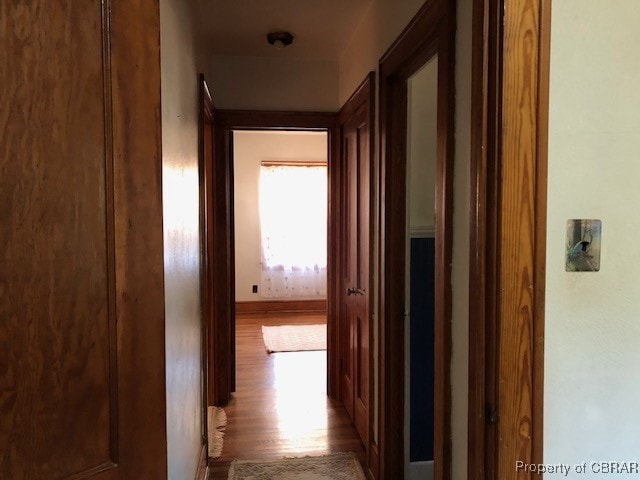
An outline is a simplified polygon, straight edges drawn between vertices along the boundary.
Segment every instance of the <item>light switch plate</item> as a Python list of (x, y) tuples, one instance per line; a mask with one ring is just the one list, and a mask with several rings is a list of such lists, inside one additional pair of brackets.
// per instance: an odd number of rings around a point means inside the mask
[(565, 270), (568, 272), (596, 272), (600, 270), (601, 243), (602, 221), (595, 219), (569, 219), (566, 225), (566, 259)]

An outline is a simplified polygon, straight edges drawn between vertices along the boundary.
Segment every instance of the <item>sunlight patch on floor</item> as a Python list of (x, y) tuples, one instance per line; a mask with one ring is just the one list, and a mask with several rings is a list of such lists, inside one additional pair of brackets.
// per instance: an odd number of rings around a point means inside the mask
[(321, 448), (328, 448), (327, 435), (328, 425), (326, 411), (327, 406), (326, 389), (326, 351), (310, 352), (280, 353), (274, 354), (274, 368), (276, 392), (275, 407), (278, 418), (279, 437), (292, 447), (299, 450), (306, 443)]

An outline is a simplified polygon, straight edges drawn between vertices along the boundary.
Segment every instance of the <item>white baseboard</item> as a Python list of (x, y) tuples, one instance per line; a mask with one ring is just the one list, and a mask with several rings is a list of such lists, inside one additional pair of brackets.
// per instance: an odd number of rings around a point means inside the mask
[(420, 462), (413, 462), (409, 463), (408, 474), (407, 480), (433, 480), (434, 470), (434, 461), (422, 461)]

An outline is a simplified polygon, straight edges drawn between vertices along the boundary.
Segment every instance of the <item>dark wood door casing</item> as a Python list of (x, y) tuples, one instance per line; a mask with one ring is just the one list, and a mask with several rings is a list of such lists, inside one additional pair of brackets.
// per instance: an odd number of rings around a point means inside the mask
[(0, 9), (0, 54), (6, 66), (0, 70), (0, 104), (0, 173), (0, 255), (3, 261), (0, 270), (0, 452), (0, 477), (9, 479), (92, 478), (100, 479), (167, 478), (164, 330), (163, 245), (161, 180), (159, 11), (157, 1), (87, 0), (54, 3), (35, 0), (28, 2), (2, 2)]
[[(215, 392), (213, 362), (213, 333), (214, 329), (213, 316), (214, 297), (212, 288), (213, 280), (213, 274), (211, 264), (214, 255), (213, 244), (213, 230), (212, 205), (211, 201), (213, 180), (212, 172), (214, 152), (213, 130), (214, 107), (209, 88), (204, 75), (200, 74), (198, 78), (199, 105), (198, 126), (199, 157), (198, 161), (199, 173), (199, 185), (201, 253), (200, 291), (201, 299), (202, 333), (203, 337), (202, 346), (203, 404), (203, 418), (208, 418), (208, 407), (214, 404)], [(205, 421), (203, 426), (204, 444), (208, 445), (208, 422)]]
[(211, 287), (213, 299), (211, 351), (213, 379), (210, 383), (212, 398), (211, 405), (224, 406), (230, 401), (232, 392), (235, 362), (234, 353), (234, 321), (233, 314), (235, 302), (234, 285), (234, 265), (232, 240), (233, 231), (231, 196), (232, 186), (231, 162), (229, 158), (230, 144), (230, 134), (217, 125), (217, 113), (214, 113), (214, 122), (212, 129), (214, 152), (212, 156), (212, 190), (209, 201), (212, 220), (212, 238)]
[(444, 0), (428, 0), (385, 54), (380, 61), (380, 153), (379, 176), (380, 206), (379, 345), (380, 353), (379, 392), (379, 441), (380, 465), (378, 478), (402, 479), (404, 475), (404, 434), (397, 424), (404, 425), (404, 338), (406, 215), (407, 102), (407, 80), (434, 56), (438, 54), (438, 98), (436, 184), (435, 298), (434, 405), (434, 479), (445, 480), (451, 478), (451, 295), (452, 231), (455, 88), (455, 2)]
[[(333, 130), (336, 123), (336, 114), (320, 112), (302, 112), (223, 110), (215, 109), (213, 116), (214, 153), (211, 171), (212, 187), (211, 198), (207, 201), (211, 212), (212, 231), (209, 249), (212, 260), (210, 264), (212, 320), (209, 337), (210, 376), (208, 383), (210, 405), (225, 405), (230, 399), (235, 386), (235, 280), (233, 194), (233, 130), (297, 130), (328, 131), (329, 177), (335, 168), (332, 161), (335, 151)], [(328, 358), (328, 392), (330, 396), (335, 389), (331, 387), (337, 383), (336, 370), (337, 356)], [(329, 258), (327, 281), (328, 298), (327, 303), (331, 305), (336, 282), (333, 276), (335, 259)], [(328, 308), (328, 342), (331, 342), (331, 331), (335, 324), (330, 308)], [(330, 213), (329, 243), (335, 231), (332, 227)], [(329, 205), (330, 212), (335, 204), (330, 200)], [(330, 180), (329, 185), (330, 197), (333, 188)], [(333, 352), (332, 345), (328, 351)]]

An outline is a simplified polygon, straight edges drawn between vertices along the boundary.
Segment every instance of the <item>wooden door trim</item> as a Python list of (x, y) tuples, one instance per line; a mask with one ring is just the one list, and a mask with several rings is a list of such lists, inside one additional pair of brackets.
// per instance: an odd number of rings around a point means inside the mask
[(476, 0), (473, 5), (472, 62), (471, 201), (472, 205), (470, 221), (469, 338), (474, 338), (475, 342), (469, 342), (468, 431), (468, 478), (479, 480), (496, 478), (495, 467), (495, 448), (497, 444), (497, 429), (495, 424), (497, 400), (496, 338), (495, 315), (498, 276), (495, 267), (498, 245), (497, 207), (498, 187), (496, 125), (499, 121), (499, 112), (495, 110), (494, 117), (489, 120), (487, 110), (490, 104), (495, 105), (500, 72), (500, 66), (494, 62), (501, 46), (499, 30), (500, 15), (496, 8), (498, 3), (485, 0)]
[(380, 210), (379, 341), (380, 350), (379, 389), (379, 474), (381, 478), (402, 478), (404, 473), (404, 438), (399, 424), (404, 426), (404, 327), (403, 323), (404, 285), (399, 279), (404, 279), (405, 226), (407, 102), (406, 95), (406, 80), (434, 54), (438, 53), (438, 119), (436, 189), (436, 267), (434, 442), (434, 478), (440, 480), (449, 479), (451, 474), (451, 412), (450, 369), (451, 343), (451, 272), (454, 138), (455, 32), (455, 3), (444, 0), (429, 0), (421, 9), (380, 61), (380, 144), (379, 187), (381, 194)]
[[(292, 130), (327, 131), (328, 174), (329, 178), (328, 193), (328, 252), (335, 252), (337, 243), (334, 211), (337, 205), (335, 182), (335, 175), (337, 155), (335, 133), (337, 114), (325, 112), (269, 111), (243, 110), (216, 110), (214, 122), (217, 130), (216, 141), (216, 152), (232, 173), (233, 169), (233, 157), (229, 140), (233, 130)], [(336, 321), (336, 308), (337, 300), (335, 296), (339, 293), (336, 289), (336, 279), (337, 263), (335, 257), (330, 255), (328, 259), (327, 272), (327, 319), (328, 337), (327, 392), (329, 396), (335, 398), (336, 387), (338, 380), (338, 358), (331, 354), (336, 348), (331, 342), (332, 334)], [(220, 298), (214, 290), (214, 302), (229, 301), (224, 298)], [(234, 184), (230, 184), (230, 198), (233, 199)], [(235, 269), (234, 263), (231, 259), (231, 268), (232, 276)]]
[(232, 164), (226, 161), (227, 155), (231, 148), (229, 135), (217, 125), (217, 109), (214, 118), (214, 137), (213, 198), (212, 215), (214, 227), (213, 239), (214, 259), (212, 270), (214, 275), (212, 292), (214, 313), (213, 326), (214, 324), (213, 352), (215, 360), (213, 368), (215, 372), (214, 382), (217, 387), (214, 399), (214, 406), (223, 406), (230, 402), (233, 384), (233, 372), (235, 363), (234, 352), (234, 342), (235, 330), (234, 326), (235, 292), (232, 284), (234, 277), (234, 264), (232, 242), (233, 237), (232, 206), (230, 202), (232, 197), (231, 171)]
[(209, 344), (210, 338), (209, 334), (213, 326), (213, 308), (211, 292), (210, 263), (213, 247), (211, 213), (208, 207), (212, 192), (210, 174), (211, 166), (206, 164), (205, 144), (206, 140), (205, 129), (213, 124), (213, 102), (204, 74), (198, 74), (198, 164), (199, 186), (200, 232), (201, 238), (200, 253), (200, 286), (202, 334), (202, 364), (201, 369), (203, 381), (203, 440), (204, 448), (208, 448), (208, 407), (213, 400), (213, 384), (209, 382), (213, 375)]
[[(199, 76), (200, 105), (199, 124), (200, 155), (204, 164), (204, 178), (200, 180), (201, 201), (204, 201), (204, 222), (206, 226), (203, 233), (206, 239), (203, 253), (206, 299), (204, 314), (206, 318), (206, 344), (207, 374), (205, 380), (208, 406), (222, 406), (228, 403), (235, 388), (235, 331), (234, 327), (235, 303), (235, 294), (233, 288), (235, 274), (233, 267), (234, 248), (233, 243), (233, 219), (232, 210), (233, 192), (229, 186), (233, 179), (233, 173), (229, 164), (221, 160), (229, 149), (225, 134), (217, 125), (218, 111), (214, 107), (211, 95), (203, 75)], [(205, 153), (205, 137), (204, 133), (206, 128), (210, 128), (211, 160), (207, 163)]]
[[(473, 14), (471, 201), (471, 243), (469, 336), (474, 340), (469, 347), (469, 392), (468, 479), (481, 480), (512, 476), (516, 460), (541, 464), (543, 441), (543, 364), (546, 233), (547, 135), (548, 129), (549, 93), (550, 21), (551, 0), (532, 0), (504, 9), (504, 0), (475, 0)], [(518, 249), (518, 256), (507, 256), (506, 250)], [(521, 472), (517, 478), (532, 478), (532, 474)]]
[[(236, 283), (235, 262), (235, 212), (234, 173), (233, 162), (227, 162), (229, 188), (228, 190), (229, 200), (228, 211), (230, 228), (228, 234), (229, 247), (228, 266), (230, 273), (229, 291), (228, 294), (229, 301), (230, 328), (231, 357), (230, 380), (230, 392), (236, 392), (236, 300), (235, 287)], [(225, 135), (227, 150), (233, 159), (233, 142), (230, 135)]]

